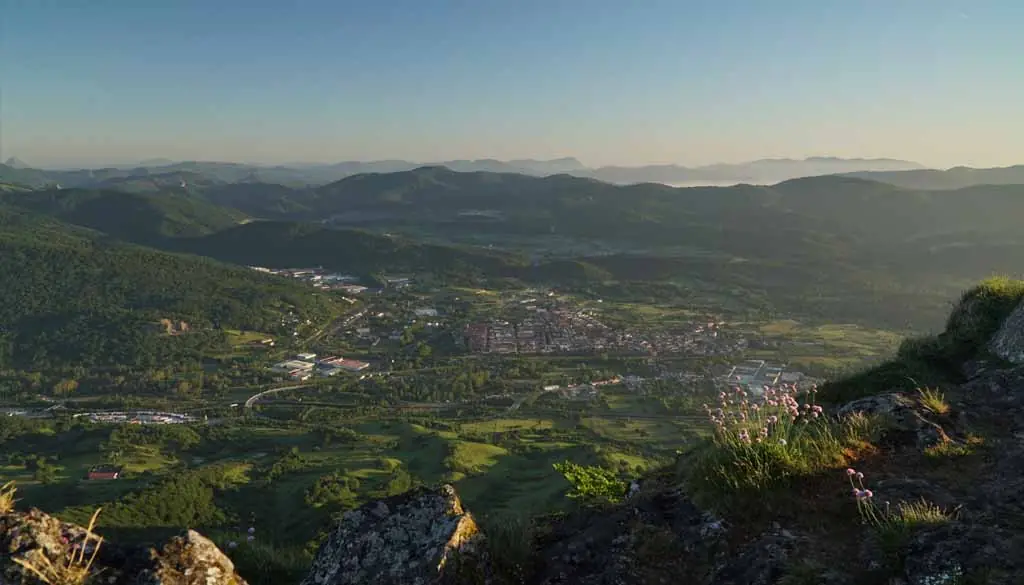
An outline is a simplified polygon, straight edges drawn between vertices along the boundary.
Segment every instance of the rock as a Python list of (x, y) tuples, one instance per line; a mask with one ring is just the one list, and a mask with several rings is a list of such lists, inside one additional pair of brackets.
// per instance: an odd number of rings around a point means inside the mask
[(174, 537), (163, 548), (155, 559), (156, 567), (150, 570), (141, 583), (148, 585), (245, 585), (245, 581), (235, 573), (234, 566), (231, 560), (219, 550), (213, 542), (193, 530), (189, 530), (183, 535)]
[(919, 531), (910, 542), (904, 563), (906, 579), (909, 585), (922, 585), (951, 584), (969, 582), (982, 582), (992, 585), (1018, 585), (1024, 570), (1024, 537), (1018, 532), (983, 525), (954, 522)]
[(998, 331), (989, 343), (989, 350), (997, 356), (1014, 364), (1020, 365), (1024, 364), (1024, 303), (1020, 303), (1017, 307), (1003, 323)]
[(784, 576), (793, 552), (798, 543), (798, 538), (784, 530), (774, 530), (759, 537), (736, 553), (728, 556), (726, 562), (716, 570), (707, 582), (714, 584), (772, 585)]
[(422, 585), (452, 582), (457, 571), (452, 569), (486, 572), (486, 561), (482, 545), (483, 539), (471, 514), (465, 511), (453, 487), (447, 484), (435, 490), (422, 488), (378, 502), (373, 502), (346, 513), (319, 550), (303, 585)]
[(950, 439), (942, 426), (926, 418), (924, 409), (914, 400), (902, 393), (888, 393), (862, 398), (848, 403), (837, 411), (840, 416), (847, 416), (857, 413), (880, 416), (884, 418), (888, 439), (901, 442), (908, 437), (918, 448), (923, 449), (949, 441)]
[(663, 583), (678, 584), (680, 575), (687, 575), (687, 583), (706, 583), (710, 573), (721, 561), (725, 553), (725, 527), (723, 522), (701, 510), (681, 491), (666, 487), (643, 490), (622, 504), (604, 509), (581, 511), (552, 527), (552, 532), (540, 543), (539, 560), (540, 572), (527, 582), (542, 585), (639, 585)]
[[(211, 541), (194, 531), (190, 530), (180, 536), (174, 537), (158, 551), (147, 547), (102, 541), (90, 571), (92, 575), (103, 574), (100, 582), (114, 585), (246, 585), (246, 581), (235, 572), (233, 564)], [(78, 547), (85, 546), (84, 561), (88, 561), (97, 545), (98, 536), (88, 536), (84, 527), (63, 522), (36, 509), (25, 512), (12, 512), (0, 516), (0, 585), (20, 583), (25, 570), (14, 560), (18, 558), (34, 565), (45, 564), (44, 557), (54, 564), (66, 564), (68, 559)]]

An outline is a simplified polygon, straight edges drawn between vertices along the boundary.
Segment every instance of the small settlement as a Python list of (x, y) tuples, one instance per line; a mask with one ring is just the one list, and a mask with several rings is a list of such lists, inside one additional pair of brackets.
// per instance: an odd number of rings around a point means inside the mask
[(327, 377), (343, 372), (358, 372), (368, 368), (370, 364), (366, 362), (334, 356), (320, 357), (313, 353), (300, 353), (295, 355), (293, 359), (283, 361), (276, 364), (271, 368), (272, 371), (285, 374), (292, 380), (305, 381), (316, 375)]

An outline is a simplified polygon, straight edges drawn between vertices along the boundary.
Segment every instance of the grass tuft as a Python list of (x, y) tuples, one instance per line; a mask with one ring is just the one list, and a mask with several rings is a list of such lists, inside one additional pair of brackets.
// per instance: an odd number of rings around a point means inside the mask
[(14, 505), (16, 501), (15, 497), (16, 493), (16, 488), (15, 483), (12, 481), (0, 486), (0, 514), (5, 514), (14, 510)]
[(897, 504), (895, 513), (891, 516), (893, 520), (908, 528), (944, 524), (955, 518), (955, 514), (948, 512), (923, 498), (915, 502), (901, 502)]
[(949, 403), (945, 400), (945, 396), (938, 389), (924, 388), (918, 389), (920, 404), (927, 410), (938, 415), (945, 415), (949, 413), (951, 409)]
[[(84, 585), (90, 578), (92, 574), (92, 566), (103, 542), (103, 538), (92, 532), (101, 509), (97, 509), (92, 515), (83, 540), (70, 550), (63, 562), (55, 563), (43, 554), (37, 555), (37, 560), (30, 560), (15, 558), (14, 562), (20, 565), (29, 573), (48, 585)], [(92, 545), (92, 555), (86, 560), (86, 553)]]
[(964, 457), (974, 454), (980, 446), (984, 444), (983, 438), (972, 435), (963, 443), (954, 441), (945, 441), (924, 449), (924, 454), (931, 459), (938, 459)]

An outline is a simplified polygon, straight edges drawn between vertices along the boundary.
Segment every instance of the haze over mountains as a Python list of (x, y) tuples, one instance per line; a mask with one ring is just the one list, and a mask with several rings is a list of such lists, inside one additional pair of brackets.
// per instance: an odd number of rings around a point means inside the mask
[(0, 166), (0, 181), (39, 187), (59, 184), (64, 187), (114, 187), (123, 181), (154, 182), (157, 187), (183, 181), (275, 183), (290, 186), (313, 186), (325, 184), (356, 174), (402, 172), (425, 166), (443, 166), (458, 172), (474, 172), (478, 171), (545, 176), (562, 173), (620, 184), (651, 182), (677, 185), (750, 183), (769, 184), (804, 176), (852, 172), (895, 171), (925, 169), (915, 162), (887, 159), (846, 159), (831, 157), (813, 157), (805, 159), (764, 159), (743, 163), (689, 167), (672, 164), (636, 166), (609, 166), (590, 168), (573, 157), (548, 160), (521, 159), (504, 161), (492, 159), (459, 160), (425, 163), (402, 160), (385, 160), (365, 162), (351, 161), (328, 164), (299, 163), (272, 166), (225, 162), (150, 160), (128, 165), (115, 165), (94, 169), (36, 169), (15, 158)]

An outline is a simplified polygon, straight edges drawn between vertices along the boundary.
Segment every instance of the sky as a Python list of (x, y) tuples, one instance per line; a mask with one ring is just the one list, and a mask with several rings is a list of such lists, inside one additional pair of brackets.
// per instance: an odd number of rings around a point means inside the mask
[(1019, 0), (291, 0), (0, 0), (0, 157), (16, 156), (36, 166), (91, 166), (158, 158), (271, 163), (398, 159), (426, 162), (468, 158), (547, 158), (575, 156), (588, 165), (673, 163), (695, 165), (773, 157), (833, 156), (906, 158), (934, 167), (1024, 164), (1024, 33), (1024, 3)]

